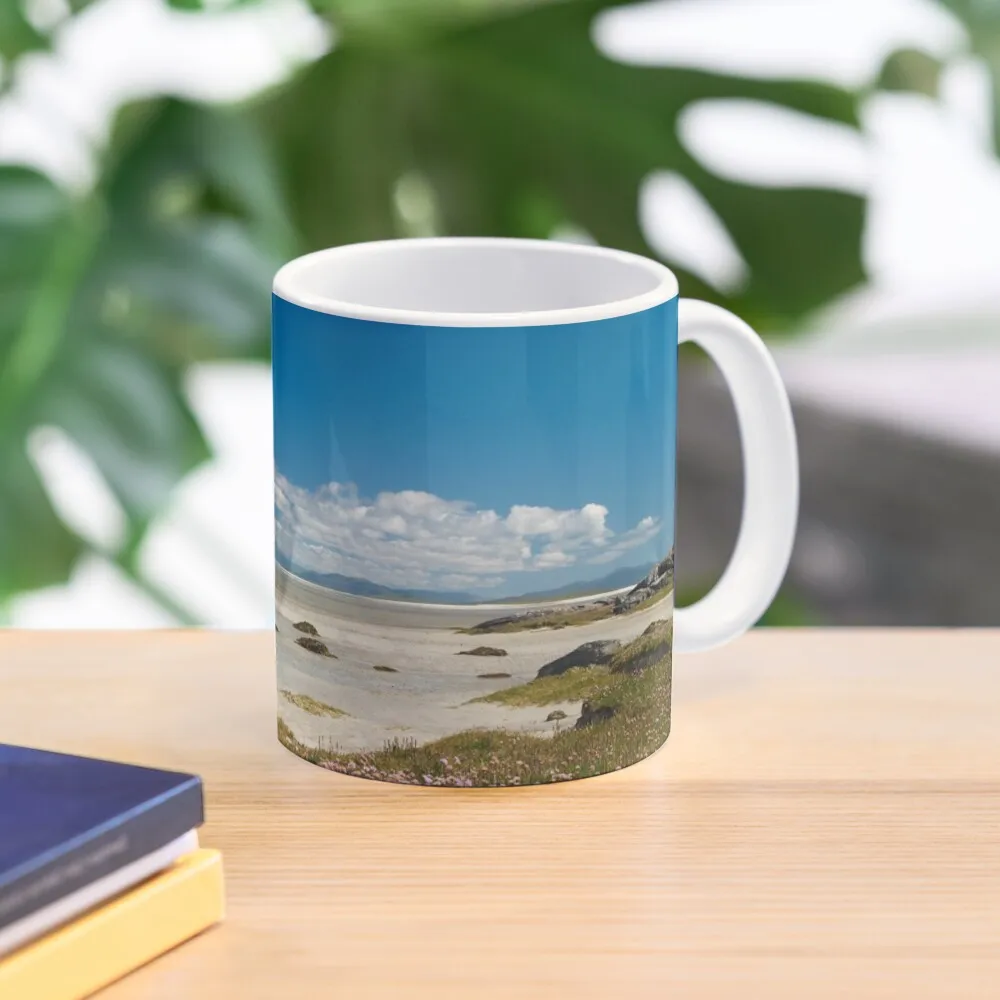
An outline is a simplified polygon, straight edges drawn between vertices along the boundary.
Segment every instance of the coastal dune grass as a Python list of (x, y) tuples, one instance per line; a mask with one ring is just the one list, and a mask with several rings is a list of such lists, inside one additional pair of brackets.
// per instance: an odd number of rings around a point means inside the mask
[(296, 693), (284, 689), (280, 692), (286, 700), (307, 713), (318, 716), (327, 716), (333, 718), (343, 717), (349, 714), (342, 710), (313, 698), (308, 695)]
[(658, 621), (653, 623), (638, 637), (613, 654), (607, 666), (598, 665), (574, 667), (559, 675), (540, 677), (521, 685), (504, 689), (472, 699), (469, 703), (493, 703), (516, 707), (542, 706), (563, 702), (588, 700), (600, 704), (615, 704), (628, 698), (629, 674), (637, 673), (666, 654), (672, 639), (672, 622)]
[(613, 680), (607, 667), (573, 667), (561, 675), (538, 678), (527, 683), (474, 698), (468, 703), (492, 703), (516, 707), (543, 706), (562, 702), (592, 700), (608, 692)]
[(583, 728), (574, 728), (572, 717), (550, 737), (501, 729), (471, 729), (418, 746), (408, 742), (389, 744), (377, 751), (345, 752), (302, 745), (284, 721), (278, 720), (279, 739), (290, 751), (321, 766), (347, 774), (402, 783), (438, 786), (508, 786), (560, 781), (606, 773), (634, 763), (658, 749), (669, 733), (671, 683), (670, 622), (658, 622), (618, 652), (613, 662), (603, 667), (575, 668), (560, 676), (543, 678), (476, 699), (520, 707), (570, 701), (588, 701), (594, 710), (610, 709), (609, 717)]

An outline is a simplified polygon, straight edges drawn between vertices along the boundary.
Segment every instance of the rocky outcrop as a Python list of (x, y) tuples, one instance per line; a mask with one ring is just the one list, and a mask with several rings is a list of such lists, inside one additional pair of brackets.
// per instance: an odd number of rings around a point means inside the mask
[(581, 707), (581, 713), (575, 724), (575, 729), (582, 729), (611, 719), (616, 713), (616, 708), (609, 706), (601, 706), (595, 707), (588, 701), (584, 701)]
[(653, 567), (647, 575), (637, 583), (635, 587), (625, 595), (621, 595), (614, 600), (613, 614), (617, 615), (630, 612), (647, 600), (656, 596), (670, 587), (673, 581), (673, 549), (667, 556)]
[(506, 657), (508, 654), (506, 650), (495, 647), (484, 646), (480, 646), (472, 649), (459, 651), (456, 655)]
[(558, 721), (567, 718), (567, 713), (561, 710), (554, 710), (546, 717), (545, 721), (547, 722)]
[(301, 621), (293, 625), (295, 629), (310, 636), (318, 636), (319, 634), (315, 626), (307, 621)]
[(623, 648), (619, 655), (614, 657), (611, 666), (611, 672), (618, 673), (637, 674), (670, 658), (672, 643), (672, 627), (670, 621), (659, 620), (651, 623), (642, 634)]
[[(503, 630), (507, 627), (514, 625), (521, 626), (535, 619), (544, 618), (552, 614), (550, 609), (534, 609), (481, 622), (468, 631), (472, 634), (494, 632)], [(571, 607), (564, 610), (572, 610)]]
[(622, 644), (619, 640), (595, 640), (582, 644), (570, 652), (542, 666), (537, 673), (538, 678), (560, 675), (575, 667), (602, 665), (610, 661), (611, 657), (621, 648)]
[(331, 658), (337, 658), (336, 655), (329, 651), (325, 643), (315, 638), (302, 636), (296, 639), (296, 644), (316, 654)]

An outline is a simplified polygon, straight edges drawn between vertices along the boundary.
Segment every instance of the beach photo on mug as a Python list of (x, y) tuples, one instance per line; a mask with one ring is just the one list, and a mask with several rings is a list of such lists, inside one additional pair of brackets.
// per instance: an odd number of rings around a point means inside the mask
[(621, 355), (608, 354), (608, 332), (551, 327), (540, 331), (454, 331), (377, 325), (384, 337), (359, 338), (335, 325), (288, 348), (275, 341), (275, 418), (276, 628), (279, 738), (292, 752), (326, 768), (358, 776), (420, 785), (473, 786), (527, 785), (604, 774), (644, 758), (660, 747), (669, 733), (673, 591), (673, 367), (658, 325), (620, 331)]

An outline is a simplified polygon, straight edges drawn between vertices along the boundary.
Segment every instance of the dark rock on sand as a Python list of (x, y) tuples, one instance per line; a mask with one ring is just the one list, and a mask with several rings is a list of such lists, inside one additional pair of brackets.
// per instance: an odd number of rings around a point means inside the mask
[(372, 669), (376, 671), (383, 672), (388, 672), (395, 673), (399, 671), (397, 669), (390, 666), (384, 665), (373, 665)]
[(609, 661), (614, 653), (620, 649), (622, 644), (619, 640), (595, 640), (582, 644), (570, 652), (542, 666), (537, 673), (538, 678), (549, 676), (558, 676), (575, 667), (586, 666), (603, 665)]
[(509, 625), (518, 624), (549, 615), (552, 611), (545, 609), (535, 609), (484, 621), (478, 624), (470, 632), (493, 632)]
[(511, 677), (511, 673), (495, 672), (493, 673), (485, 673), (477, 676), (481, 679), (507, 679)]
[(503, 657), (508, 655), (507, 651), (499, 648), (486, 646), (481, 646), (468, 650), (462, 650), (457, 655), (484, 656), (488, 656)]
[(616, 713), (616, 708), (609, 706), (593, 707), (589, 701), (584, 701), (581, 708), (581, 713), (575, 724), (575, 729), (582, 729), (598, 723), (606, 721), (612, 718)]
[(545, 721), (548, 722), (561, 720), (567, 718), (567, 713), (561, 710), (554, 710), (546, 717)]
[(310, 637), (300, 637), (295, 640), (298, 645), (316, 654), (331, 658), (337, 658), (334, 654), (329, 651), (325, 643), (317, 639)]
[(318, 636), (319, 634), (315, 626), (306, 621), (300, 621), (302, 622), (295, 623), (293, 627), (297, 630), (311, 636)]

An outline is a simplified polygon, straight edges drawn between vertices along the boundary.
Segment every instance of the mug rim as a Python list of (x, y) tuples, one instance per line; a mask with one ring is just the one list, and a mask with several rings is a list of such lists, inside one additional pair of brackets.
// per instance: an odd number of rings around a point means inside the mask
[[(596, 245), (555, 240), (499, 237), (424, 237), (392, 239), (345, 244), (320, 250), (294, 258), (279, 269), (273, 280), (272, 291), (276, 297), (303, 308), (340, 317), (395, 324), (448, 327), (506, 327), (572, 324), (615, 318), (639, 313), (676, 298), (680, 291), (676, 277), (666, 265), (639, 254)], [(656, 278), (656, 285), (644, 292), (591, 305), (549, 309), (502, 312), (472, 312), (408, 309), (367, 305), (317, 293), (301, 286), (301, 272), (308, 266), (326, 260), (388, 251), (403, 246), (414, 248), (460, 247), (472, 250), (479, 248), (510, 248), (568, 256), (586, 256), (618, 261)]]

